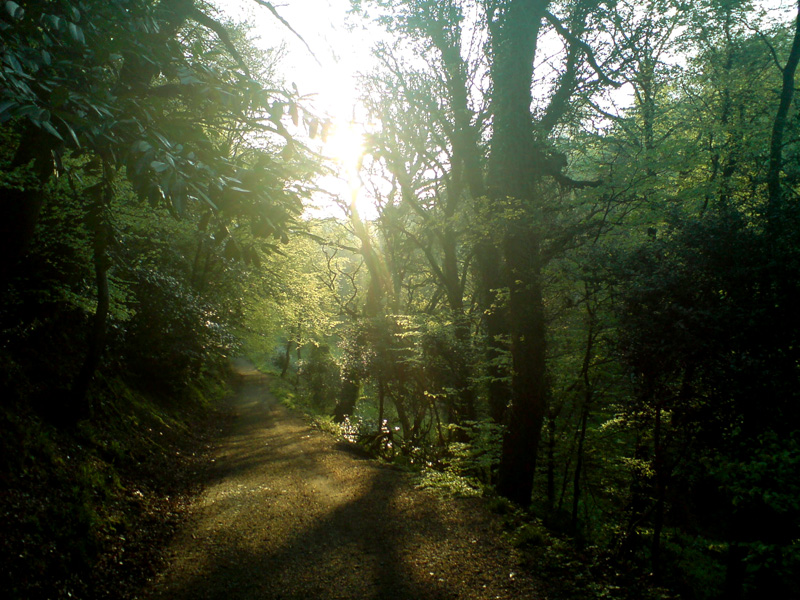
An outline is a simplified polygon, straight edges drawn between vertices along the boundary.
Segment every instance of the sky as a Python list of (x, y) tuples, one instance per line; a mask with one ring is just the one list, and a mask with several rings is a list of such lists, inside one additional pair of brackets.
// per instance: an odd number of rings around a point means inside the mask
[[(369, 70), (371, 63), (371, 48), (381, 35), (375, 26), (367, 30), (362, 20), (346, 18), (351, 0), (276, 0), (272, 3), (280, 15), (302, 39), (277, 20), (268, 9), (258, 5), (254, 0), (214, 0), (215, 5), (236, 21), (246, 21), (254, 25), (252, 36), (257, 47), (272, 48), (284, 43), (287, 55), (281, 64), (281, 73), (288, 85), (296, 84), (301, 95), (313, 94), (311, 101), (304, 101), (318, 116), (330, 118), (334, 124), (334, 133), (319, 150), (333, 159), (342, 173), (340, 177), (324, 176), (316, 184), (329, 194), (315, 194), (306, 210), (306, 216), (324, 218), (329, 217), (346, 218), (343, 206), (355, 201), (363, 218), (370, 219), (377, 216), (376, 211), (353, 172), (362, 150), (362, 137), (351, 122), (356, 119), (357, 91), (357, 73)], [(330, 194), (339, 197), (339, 203), (332, 201)]]
[(347, 13), (350, 6), (349, 0), (275, 0), (273, 5), (279, 13), (305, 41), (313, 53), (308, 50), (302, 41), (277, 20), (266, 8), (260, 6), (253, 0), (215, 0), (215, 5), (237, 20), (246, 20), (256, 25), (253, 32), (257, 46), (271, 47), (284, 43), (287, 49), (284, 73), (288, 83), (296, 83), (301, 94), (316, 93), (315, 107), (337, 119), (351, 118), (357, 94), (355, 77), (358, 71), (369, 67), (371, 45), (379, 36), (375, 28), (368, 32), (357, 19), (351, 20), (359, 26), (352, 30), (348, 28)]

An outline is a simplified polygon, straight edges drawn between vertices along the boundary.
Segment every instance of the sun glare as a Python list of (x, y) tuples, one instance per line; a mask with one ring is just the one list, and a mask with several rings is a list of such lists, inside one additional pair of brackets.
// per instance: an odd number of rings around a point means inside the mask
[(358, 131), (355, 123), (344, 123), (335, 125), (323, 147), (323, 153), (334, 161), (341, 167), (348, 179), (357, 178), (357, 173), (364, 151), (364, 135)]
[(332, 160), (337, 167), (339, 179), (346, 184), (350, 209), (362, 219), (369, 219), (374, 218), (375, 209), (363, 187), (359, 172), (365, 151), (365, 140), (363, 126), (357, 123), (345, 121), (335, 124), (323, 146), (322, 151), (323, 155)]

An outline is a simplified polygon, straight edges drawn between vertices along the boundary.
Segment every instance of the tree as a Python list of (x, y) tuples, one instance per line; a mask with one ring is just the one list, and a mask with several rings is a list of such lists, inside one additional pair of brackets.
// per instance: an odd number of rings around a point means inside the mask
[[(297, 192), (286, 185), (302, 156), (283, 121), (298, 114), (296, 95), (267, 88), (267, 82), (254, 79), (229, 30), (211, 16), (208, 7), (191, 1), (165, 0), (156, 4), (145, 2), (87, 2), (78, 8), (63, 2), (46, 2), (23, 8), (12, 2), (5, 5), (1, 25), (4, 31), (3, 60), (8, 67), (0, 74), (1, 118), (9, 145), (2, 183), (3, 223), (0, 293), (8, 293), (10, 283), (21, 274), (15, 266), (30, 246), (43, 205), (60, 197), (48, 193), (55, 174), (65, 175), (83, 199), (91, 233), (97, 297), (86, 357), (70, 388), (77, 417), (88, 415), (87, 391), (104, 346), (110, 297), (108, 279), (115, 226), (112, 201), (119, 190), (118, 175), (124, 174), (135, 193), (154, 207), (165, 206), (176, 216), (194, 219), (203, 231), (214, 229), (205, 242), (201, 233), (194, 266), (193, 278), (199, 292), (206, 291), (213, 254), (222, 250), (228, 258), (258, 259), (254, 244), (242, 247), (232, 231), (245, 221), (253, 223), (254, 238), (285, 237), (290, 223), (301, 207)], [(236, 151), (245, 129), (272, 136), (265, 146), (246, 155)], [(218, 42), (208, 40), (206, 31), (212, 32)]]

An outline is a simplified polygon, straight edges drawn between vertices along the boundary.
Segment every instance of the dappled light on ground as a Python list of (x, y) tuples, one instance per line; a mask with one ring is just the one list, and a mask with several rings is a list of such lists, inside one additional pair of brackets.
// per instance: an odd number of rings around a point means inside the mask
[(235, 401), (236, 420), (212, 460), (206, 490), (196, 501), (188, 528), (178, 536), (170, 550), (170, 568), (155, 581), (151, 598), (344, 598), (442, 599), (449, 598), (537, 598), (531, 582), (515, 573), (513, 553), (500, 541), (496, 524), (471, 500), (443, 500), (428, 492), (415, 489), (408, 474), (344, 452), (331, 437), (311, 429), (300, 419), (289, 414), (266, 393), (266, 383), (257, 373), (244, 371), (242, 388)]

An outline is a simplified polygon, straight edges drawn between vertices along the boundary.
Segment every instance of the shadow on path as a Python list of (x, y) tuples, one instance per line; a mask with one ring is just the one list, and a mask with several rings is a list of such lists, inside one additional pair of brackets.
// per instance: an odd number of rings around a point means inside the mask
[[(237, 416), (230, 431), (218, 444), (206, 489), (196, 503), (190, 529), (182, 533), (172, 546), (170, 566), (154, 583), (152, 599), (346, 599), (441, 600), (453, 598), (535, 598), (532, 585), (512, 572), (513, 564), (489, 520), (476, 516), (476, 505), (466, 501), (441, 501), (431, 494), (413, 488), (406, 474), (374, 462), (359, 459), (336, 447), (334, 439), (309, 429), (302, 420), (287, 413), (268, 393), (266, 382), (246, 363), (236, 364), (243, 381), (232, 407)], [(498, 562), (498, 554), (509, 560)]]

